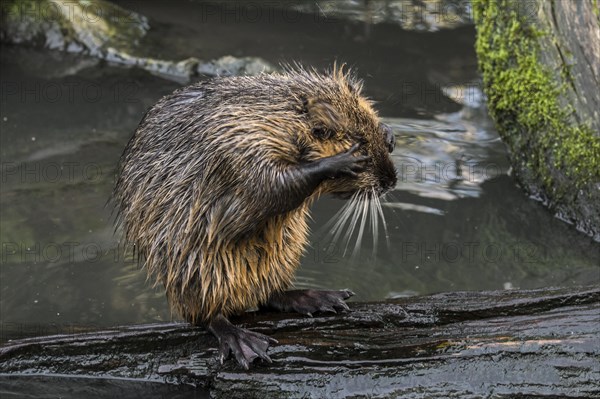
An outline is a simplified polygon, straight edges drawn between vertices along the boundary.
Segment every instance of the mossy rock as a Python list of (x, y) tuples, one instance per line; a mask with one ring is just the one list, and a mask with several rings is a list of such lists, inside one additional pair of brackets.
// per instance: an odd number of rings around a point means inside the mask
[(221, 75), (248, 75), (274, 71), (276, 68), (268, 62), (257, 57), (238, 57), (226, 56), (216, 60), (204, 61), (191, 57), (179, 61), (159, 59), (148, 57), (142, 40), (151, 26), (146, 17), (105, 0), (73, 0), (69, 1), (55, 0), (6, 0), (1, 2), (0, 31), (0, 41), (6, 43), (83, 54), (108, 61), (110, 64), (140, 68), (165, 78), (184, 84), (197, 77)]
[(105, 0), (96, 0), (92, 2), (84, 0), (63, 1), (47, 0), (7, 0), (2, 3), (2, 22), (0, 30), (0, 37), (3, 42), (15, 44), (29, 44), (59, 50), (101, 56), (110, 48), (117, 48), (123, 51), (128, 51), (134, 48), (144, 36), (149, 28), (147, 19), (143, 16), (120, 7)]
[(600, 36), (599, 18), (593, 10), (598, 7), (596, 0), (568, 1), (526, 0), (473, 0), (477, 35), (476, 49), (490, 113), (503, 140), (508, 146), (515, 177), (531, 196), (544, 202), (560, 218), (572, 223), (580, 230), (600, 241), (600, 48), (596, 39)]

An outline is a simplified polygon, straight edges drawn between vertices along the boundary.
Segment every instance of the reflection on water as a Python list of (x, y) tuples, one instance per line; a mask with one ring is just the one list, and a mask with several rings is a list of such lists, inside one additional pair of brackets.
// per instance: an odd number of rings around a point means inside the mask
[(503, 146), (499, 138), (490, 127), (477, 125), (484, 119), (480, 114), (474, 122), (466, 116), (467, 112), (462, 112), (455, 115), (443, 115), (434, 120), (389, 119), (388, 123), (396, 132), (399, 150), (392, 155), (398, 171), (399, 189), (422, 197), (449, 200), (471, 197), (478, 197), (481, 193), (481, 183), (506, 173), (508, 167)]
[(324, 17), (340, 17), (371, 25), (385, 23), (398, 25), (406, 30), (411, 30), (435, 32), (441, 29), (456, 28), (472, 22), (470, 1), (464, 0), (452, 1), (436, 0), (420, 1), (404, 0), (372, 1), (354, 1), (342, 2), (338, 0), (316, 0), (318, 1), (297, 2), (291, 3), (290, 8), (313, 14), (318, 14)]
[[(374, 247), (368, 229), (357, 256), (342, 256), (344, 243), (332, 242), (324, 225), (344, 202), (326, 197), (313, 205), (313, 236), (296, 279), (298, 287), (351, 288), (359, 301), (442, 291), (539, 287), (599, 283), (599, 245), (550, 216), (542, 207), (526, 198), (508, 175), (505, 150), (481, 105), (473, 49), (474, 31), (468, 24), (449, 31), (419, 33), (384, 23), (374, 25), (366, 39), (360, 22), (332, 19), (317, 25), (314, 18), (300, 17), (293, 26), (274, 13), (270, 23), (257, 24), (242, 20), (224, 23), (213, 13), (199, 23), (193, 10), (200, 3), (184, 2), (170, 14), (151, 2), (122, 2), (126, 6), (149, 16), (152, 28), (145, 44), (163, 58), (201, 55), (211, 59), (226, 54), (260, 56), (275, 64), (281, 60), (297, 60), (322, 68), (337, 59), (350, 62), (365, 81), (368, 95), (373, 97), (384, 119), (394, 130), (398, 141), (393, 156), (399, 175), (398, 187), (384, 198), (383, 209), (387, 222), (387, 236)], [(2, 186), (0, 191), (2, 259), (0, 271), (2, 339), (171, 319), (161, 288), (151, 288), (135, 260), (125, 257), (116, 239), (106, 204), (119, 155), (147, 107), (179, 86), (135, 69), (119, 69), (83, 57), (39, 51), (2, 47), (1, 151), (2, 163)], [(183, 41), (180, 37), (204, 37), (201, 41)]]

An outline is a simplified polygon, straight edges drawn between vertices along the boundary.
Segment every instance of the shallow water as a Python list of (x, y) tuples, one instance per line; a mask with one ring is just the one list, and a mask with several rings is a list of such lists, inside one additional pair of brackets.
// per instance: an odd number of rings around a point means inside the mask
[[(345, 202), (325, 198), (314, 204), (311, 242), (297, 275), (297, 287), (350, 288), (356, 293), (355, 300), (372, 300), (442, 291), (529, 288), (600, 283), (600, 245), (549, 214), (542, 206), (526, 197), (510, 176), (505, 150), (483, 108), (473, 49), (474, 29), (466, 22), (449, 29), (413, 29), (386, 22), (374, 25), (308, 13), (288, 14), (274, 10), (258, 21), (242, 15), (237, 5), (225, 14), (223, 8), (205, 8), (200, 2), (180, 2), (168, 12), (156, 3), (125, 1), (120, 3), (150, 17), (152, 29), (142, 46), (155, 57), (180, 59), (191, 56), (206, 59), (227, 55), (260, 56), (273, 63), (295, 60), (321, 68), (337, 60), (347, 62), (355, 68), (385, 121), (393, 128), (398, 141), (393, 156), (399, 175), (398, 186), (383, 202), (388, 234), (380, 223), (376, 247), (368, 226), (358, 252), (353, 255), (355, 233), (347, 246), (343, 239), (332, 245), (325, 224)], [(117, 159), (147, 107), (181, 85), (136, 69), (124, 69), (79, 56), (2, 46), (1, 132), (2, 186), (0, 191), (2, 259), (0, 271), (1, 315), (1, 340), (60, 332), (73, 332), (107, 326), (168, 320), (172, 318), (160, 288), (152, 288), (135, 261), (124, 256), (113, 233), (109, 210), (105, 206), (112, 186)]]

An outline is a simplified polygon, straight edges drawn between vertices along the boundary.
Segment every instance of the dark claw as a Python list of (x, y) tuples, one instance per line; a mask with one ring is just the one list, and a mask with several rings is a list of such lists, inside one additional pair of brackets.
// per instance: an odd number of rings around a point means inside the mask
[(321, 312), (325, 312), (330, 313), (337, 314), (337, 311), (335, 310), (333, 306), (329, 306), (323, 305), (320, 309)]
[(340, 291), (343, 292), (345, 296), (344, 299), (347, 299), (355, 295), (356, 294), (352, 291), (348, 289), (345, 289)]
[(361, 146), (360, 143), (356, 143), (345, 153), (352, 154), (356, 152), (360, 149)]
[(219, 315), (209, 323), (208, 328), (219, 340), (219, 355), (221, 364), (233, 354), (238, 363), (245, 369), (248, 370), (250, 365), (256, 358), (260, 358), (269, 363), (273, 363), (271, 359), (267, 354), (268, 347), (272, 343), (277, 343), (276, 340), (265, 335), (237, 327), (232, 324), (223, 316)]
[(335, 291), (299, 290), (287, 291), (273, 295), (265, 306), (267, 308), (273, 309), (281, 311), (302, 313), (310, 317), (316, 312), (331, 313), (338, 313), (338, 311), (350, 311), (349, 307), (344, 301), (355, 294), (351, 291), (347, 290)]
[(342, 300), (338, 300), (337, 305), (337, 306), (342, 308), (342, 309), (346, 311), (350, 311), (350, 309), (348, 305)]

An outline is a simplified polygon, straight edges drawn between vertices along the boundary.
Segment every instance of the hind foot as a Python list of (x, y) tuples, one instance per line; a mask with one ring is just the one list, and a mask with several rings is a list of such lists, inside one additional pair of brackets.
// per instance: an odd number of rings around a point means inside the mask
[(250, 365), (257, 357), (271, 364), (272, 361), (266, 352), (270, 344), (278, 342), (276, 340), (268, 336), (235, 326), (222, 315), (217, 315), (207, 326), (208, 330), (212, 332), (219, 341), (219, 353), (221, 364), (228, 358), (232, 352), (237, 361), (244, 369), (248, 370)]
[(348, 306), (344, 301), (355, 294), (350, 290), (330, 291), (308, 290), (291, 290), (280, 293), (273, 294), (264, 307), (285, 312), (295, 312), (307, 315), (311, 318), (314, 312), (322, 312), (337, 313), (338, 310), (350, 310)]

